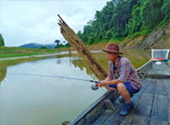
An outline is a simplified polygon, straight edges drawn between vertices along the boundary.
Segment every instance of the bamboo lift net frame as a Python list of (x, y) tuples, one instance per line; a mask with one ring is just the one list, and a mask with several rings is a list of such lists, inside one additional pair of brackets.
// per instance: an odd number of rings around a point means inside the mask
[(59, 23), (58, 23), (60, 27), (60, 31), (63, 36), (68, 43), (77, 50), (80, 55), (88, 65), (93, 72), (99, 80), (105, 79), (106, 75), (107, 77), (107, 73), (104, 69), (97, 61), (95, 58), (86, 47), (84, 43), (82, 41), (77, 35), (66, 23), (61, 17), (62, 16), (58, 15), (59, 19)]

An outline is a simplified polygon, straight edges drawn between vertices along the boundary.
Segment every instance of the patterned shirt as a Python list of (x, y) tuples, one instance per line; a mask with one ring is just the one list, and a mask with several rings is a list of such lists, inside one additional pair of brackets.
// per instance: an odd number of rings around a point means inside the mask
[(123, 57), (119, 56), (121, 57), (118, 57), (118, 59), (115, 63), (115, 64), (111, 61), (107, 62), (109, 63), (108, 65), (109, 69), (108, 76), (110, 79), (118, 79), (124, 83), (126, 82), (130, 82), (132, 87), (137, 90), (140, 89), (141, 89), (142, 85), (141, 87), (141, 82), (135, 69), (131, 63), (127, 58)]

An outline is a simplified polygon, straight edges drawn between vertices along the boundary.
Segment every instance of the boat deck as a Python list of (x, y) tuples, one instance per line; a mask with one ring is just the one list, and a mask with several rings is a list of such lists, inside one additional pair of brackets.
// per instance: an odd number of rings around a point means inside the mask
[(132, 100), (134, 104), (133, 107), (133, 109), (129, 115), (125, 116), (121, 116), (119, 113), (123, 105), (116, 100), (114, 103), (115, 107), (116, 105), (116, 110), (114, 111), (108, 109), (95, 121), (93, 125), (119, 125), (119, 124), (124, 125), (130, 125), (128, 124), (135, 125), (139, 124), (142, 125), (150, 124), (153, 125), (165, 125), (169, 124), (170, 120), (170, 94), (168, 91), (170, 88), (170, 79), (167, 78), (167, 79), (162, 78), (160, 79), (147, 78), (142, 81), (143, 87), (140, 91), (132, 97)]

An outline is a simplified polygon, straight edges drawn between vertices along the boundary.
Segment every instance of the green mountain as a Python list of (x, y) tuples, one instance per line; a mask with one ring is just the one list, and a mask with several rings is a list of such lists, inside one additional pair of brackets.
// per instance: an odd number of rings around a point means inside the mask
[(32, 43), (27, 43), (29, 44), (25, 44), (18, 47), (25, 48), (32, 48), (37, 49), (44, 48), (53, 49), (57, 46), (56, 45), (55, 43), (50, 44), (46, 44)]
[[(170, 22), (170, 0), (111, 0), (111, 1), (107, 3), (101, 11), (96, 11), (96, 13), (94, 19), (89, 21), (84, 27), (83, 31), (78, 31), (78, 36), (83, 40), (85, 44), (92, 44), (100, 42), (117, 41), (117, 43), (122, 43), (122, 40), (124, 44), (120, 44), (123, 46), (127, 46), (126, 45), (130, 40), (128, 39), (133, 39), (137, 37), (142, 36), (142, 37), (141, 41), (145, 41), (144, 40), (149, 33), (155, 34), (151, 31), (166, 27)], [(142, 44), (140, 41), (139, 44)], [(146, 48), (148, 47), (143, 47)]]

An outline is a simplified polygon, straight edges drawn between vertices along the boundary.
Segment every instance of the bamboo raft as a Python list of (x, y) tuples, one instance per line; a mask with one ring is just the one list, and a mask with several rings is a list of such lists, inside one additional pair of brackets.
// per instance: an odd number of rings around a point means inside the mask
[(158, 58), (162, 57), (166, 57), (166, 59), (167, 60), (158, 60), (160, 61), (152, 60), (148, 61), (147, 63), (140, 67), (137, 71), (142, 82), (142, 89), (136, 94), (132, 97), (132, 100), (134, 104), (133, 108), (130, 114), (126, 116), (121, 116), (119, 113), (123, 105), (123, 104), (118, 101), (118, 98), (119, 94), (112, 91), (108, 91), (101, 97), (78, 116), (68, 124), (71, 125), (148, 125), (146, 124), (155, 125), (166, 125), (170, 124), (170, 91), (169, 93), (170, 85), (170, 62), (167, 58), (168, 58), (169, 50), (164, 51), (160, 50), (152, 50), (152, 57), (158, 57)]

